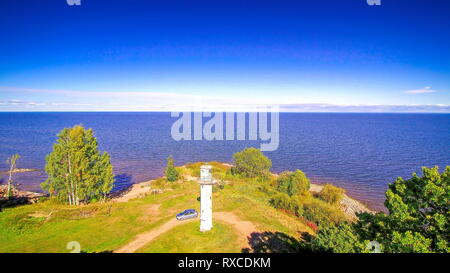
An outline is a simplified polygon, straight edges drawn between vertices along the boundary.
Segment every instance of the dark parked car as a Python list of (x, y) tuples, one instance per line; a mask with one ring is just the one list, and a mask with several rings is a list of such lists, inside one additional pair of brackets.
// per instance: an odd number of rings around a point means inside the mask
[(179, 220), (185, 220), (195, 218), (199, 215), (195, 209), (188, 209), (176, 215), (176, 219)]

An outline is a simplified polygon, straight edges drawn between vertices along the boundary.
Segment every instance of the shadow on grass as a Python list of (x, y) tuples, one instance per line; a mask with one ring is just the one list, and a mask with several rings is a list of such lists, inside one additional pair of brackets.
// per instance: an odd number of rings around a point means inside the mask
[(300, 240), (281, 232), (271, 232), (267, 231), (265, 232), (255, 232), (251, 234), (248, 238), (248, 243), (250, 247), (242, 249), (242, 253), (312, 253), (309, 243), (313, 237), (309, 234), (305, 232), (300, 233)]
[(0, 212), (1, 212), (3, 208), (11, 208), (32, 203), (28, 197), (24, 197), (18, 196), (20, 197), (14, 196), (10, 197), (9, 199), (1, 197), (1, 192), (0, 195)]

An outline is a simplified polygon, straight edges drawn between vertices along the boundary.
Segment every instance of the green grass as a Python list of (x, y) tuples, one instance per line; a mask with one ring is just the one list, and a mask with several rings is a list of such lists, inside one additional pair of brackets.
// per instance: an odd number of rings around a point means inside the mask
[[(158, 227), (173, 218), (175, 214), (188, 208), (200, 209), (199, 186), (195, 181), (183, 181), (169, 183), (162, 179), (158, 181), (158, 188), (166, 189), (163, 193), (153, 194), (124, 203), (98, 203), (74, 207), (55, 203), (50, 200), (40, 203), (4, 209), (0, 214), (0, 252), (70, 252), (66, 248), (68, 242), (75, 241), (80, 242), (82, 251), (89, 252), (112, 251), (130, 242), (139, 234)], [(251, 221), (261, 231), (279, 231), (298, 238), (299, 232), (312, 232), (304, 223), (297, 218), (275, 209), (268, 204), (269, 195), (260, 190), (261, 184), (255, 181), (233, 178), (229, 179), (227, 172), (228, 166), (213, 162), (214, 177), (227, 179), (228, 183), (221, 189), (216, 189), (213, 195), (213, 211), (229, 211), (235, 213), (242, 221)], [(233, 226), (215, 221), (213, 230), (207, 233), (199, 233), (197, 220), (175, 228), (161, 235), (140, 251), (148, 252), (240, 252), (243, 238), (238, 238)], [(197, 170), (201, 164), (198, 163), (181, 168), (182, 172), (194, 176), (198, 176)]]
[[(0, 214), (0, 252), (69, 252), (66, 248), (67, 243), (71, 241), (79, 241), (83, 251), (92, 252), (110, 251), (116, 249), (130, 241), (138, 234), (162, 224), (170, 218), (177, 212), (188, 206), (198, 209), (197, 193), (194, 188), (186, 190), (182, 186), (180, 189), (168, 191), (161, 194), (153, 195), (123, 203), (93, 204), (77, 207), (53, 204), (49, 201), (41, 203), (5, 209)], [(158, 214), (149, 213), (149, 205), (160, 205)], [(53, 211), (52, 215), (46, 220), (47, 216)], [(36, 214), (40, 217), (32, 216)], [(181, 196), (172, 198), (177, 195)]]
[(199, 232), (199, 221), (194, 222), (189, 222), (176, 227), (154, 239), (153, 241), (136, 252), (145, 253), (207, 253), (240, 252), (241, 248), (240, 239), (232, 227), (224, 223), (216, 221), (212, 230), (208, 232)]

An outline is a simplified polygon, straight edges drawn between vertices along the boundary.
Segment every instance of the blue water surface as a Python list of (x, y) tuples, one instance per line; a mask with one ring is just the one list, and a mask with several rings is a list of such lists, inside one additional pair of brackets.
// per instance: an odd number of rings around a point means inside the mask
[[(450, 164), (450, 115), (446, 114), (309, 113), (280, 113), (280, 144), (276, 151), (264, 153), (273, 161), (273, 172), (301, 169), (316, 183), (332, 183), (345, 188), (349, 195), (362, 201), (374, 209), (383, 209), (384, 194), (388, 184), (393, 182), (398, 176), (410, 177), (412, 172), (421, 172), (420, 167), (438, 165), (441, 169)], [(45, 165), (45, 156), (50, 153), (57, 134), (61, 129), (78, 124), (94, 129), (101, 150), (109, 152), (112, 158), (118, 188), (125, 187), (132, 183), (148, 180), (163, 175), (166, 156), (173, 155), (177, 164), (200, 161), (216, 161), (231, 162), (233, 153), (250, 146), (259, 147), (260, 141), (175, 141), (171, 136), (170, 129), (176, 118), (172, 118), (170, 113), (94, 113), (78, 113), (0, 113), (0, 170), (7, 170), (6, 160), (11, 154), (18, 153), (22, 156), (18, 162), (18, 168), (37, 168), (43, 170)], [(44, 171), (15, 174), (19, 188), (38, 191), (40, 183), (46, 179)]]

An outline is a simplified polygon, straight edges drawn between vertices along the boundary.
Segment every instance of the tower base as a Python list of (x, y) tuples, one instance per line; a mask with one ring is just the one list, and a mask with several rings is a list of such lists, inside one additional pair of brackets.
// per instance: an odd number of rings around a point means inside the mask
[(212, 223), (208, 223), (210, 224), (204, 222), (204, 220), (200, 220), (200, 231), (203, 232), (210, 231), (212, 228)]

